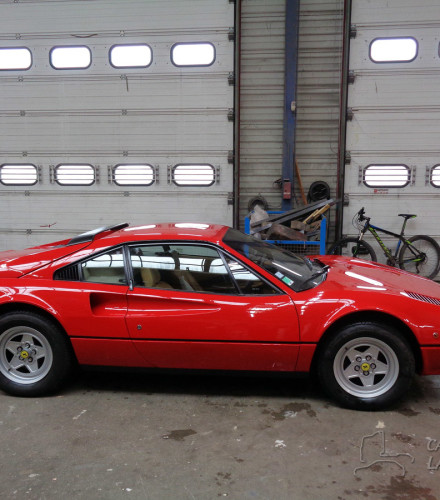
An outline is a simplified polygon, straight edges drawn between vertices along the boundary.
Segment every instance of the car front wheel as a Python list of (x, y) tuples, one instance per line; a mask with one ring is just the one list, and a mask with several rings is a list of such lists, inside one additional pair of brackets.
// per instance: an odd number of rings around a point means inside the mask
[(0, 317), (0, 388), (9, 394), (23, 396), (39, 396), (54, 392), (64, 383), (72, 367), (72, 357), (70, 347), (63, 331), (53, 322), (37, 314), (25, 312), (13, 312)]
[(379, 410), (390, 406), (397, 402), (407, 391), (414, 376), (415, 370), (415, 362), (413, 352), (404, 338), (395, 328), (371, 322), (359, 322), (343, 328), (324, 345), (317, 366), (319, 379), (326, 392), (344, 406), (352, 409), (373, 410)]

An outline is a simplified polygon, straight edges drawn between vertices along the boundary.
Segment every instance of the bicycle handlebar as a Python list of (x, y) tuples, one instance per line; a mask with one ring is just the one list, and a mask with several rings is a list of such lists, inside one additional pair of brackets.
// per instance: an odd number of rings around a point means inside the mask
[(358, 215), (359, 217), (359, 221), (363, 221), (366, 220), (364, 207), (363, 207), (359, 210)]
[(365, 224), (362, 224), (363, 230), (364, 231), (368, 228), (370, 217), (366, 217), (364, 207), (362, 207), (353, 218), (353, 223), (354, 227), (360, 230), (359, 223), (366, 221)]

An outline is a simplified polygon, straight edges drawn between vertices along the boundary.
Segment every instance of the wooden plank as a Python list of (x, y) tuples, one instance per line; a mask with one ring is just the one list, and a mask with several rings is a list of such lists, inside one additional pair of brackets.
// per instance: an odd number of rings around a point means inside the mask
[(275, 214), (267, 218), (251, 224), (252, 229), (251, 234), (262, 231), (270, 227), (271, 223), (276, 222), (280, 223), (294, 219), (297, 219), (301, 217), (311, 213), (327, 205), (333, 206), (341, 201), (337, 200), (329, 199), (331, 200), (322, 200), (304, 207), (298, 209), (294, 209), (280, 214)]

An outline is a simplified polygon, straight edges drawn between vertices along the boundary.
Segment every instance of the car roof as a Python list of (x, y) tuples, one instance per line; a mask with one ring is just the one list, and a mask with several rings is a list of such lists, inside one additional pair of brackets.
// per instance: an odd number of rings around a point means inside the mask
[(229, 227), (223, 225), (203, 223), (157, 223), (138, 226), (129, 226), (106, 235), (99, 239), (100, 246), (110, 246), (122, 243), (135, 241), (176, 240), (194, 240), (207, 241), (219, 243), (222, 239)]

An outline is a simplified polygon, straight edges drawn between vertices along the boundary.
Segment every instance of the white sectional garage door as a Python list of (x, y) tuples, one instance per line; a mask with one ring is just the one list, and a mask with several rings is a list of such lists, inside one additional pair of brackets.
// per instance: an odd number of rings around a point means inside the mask
[(428, 234), (440, 240), (438, 217), (440, 206), (440, 48), (439, 44), (440, 6), (439, 1), (423, 0), (416, 2), (412, 0), (371, 1), (353, 0), (352, 25), (357, 33), (350, 43), (350, 69), (355, 82), (349, 85), (348, 102), (352, 118), (347, 125), (347, 148), (352, 162), (346, 166), (345, 192), (350, 204), (344, 208), (344, 234), (355, 234), (356, 230), (351, 226), (352, 216), (363, 206), (376, 225), (399, 232), (402, 220), (397, 213), (416, 213), (418, 218), (408, 222), (406, 234)]
[(2, 217), (0, 224), (0, 249), (40, 243), (69, 236), (73, 233), (116, 222), (147, 223), (159, 221), (232, 223), (233, 166), (227, 159), (233, 149), (233, 106), (234, 88), (227, 79), (234, 70), (234, 43), (231, 34), (234, 23), (234, 5), (227, 0), (141, 0), (37, 1), (2, 3), (0, 21), (0, 204)]

